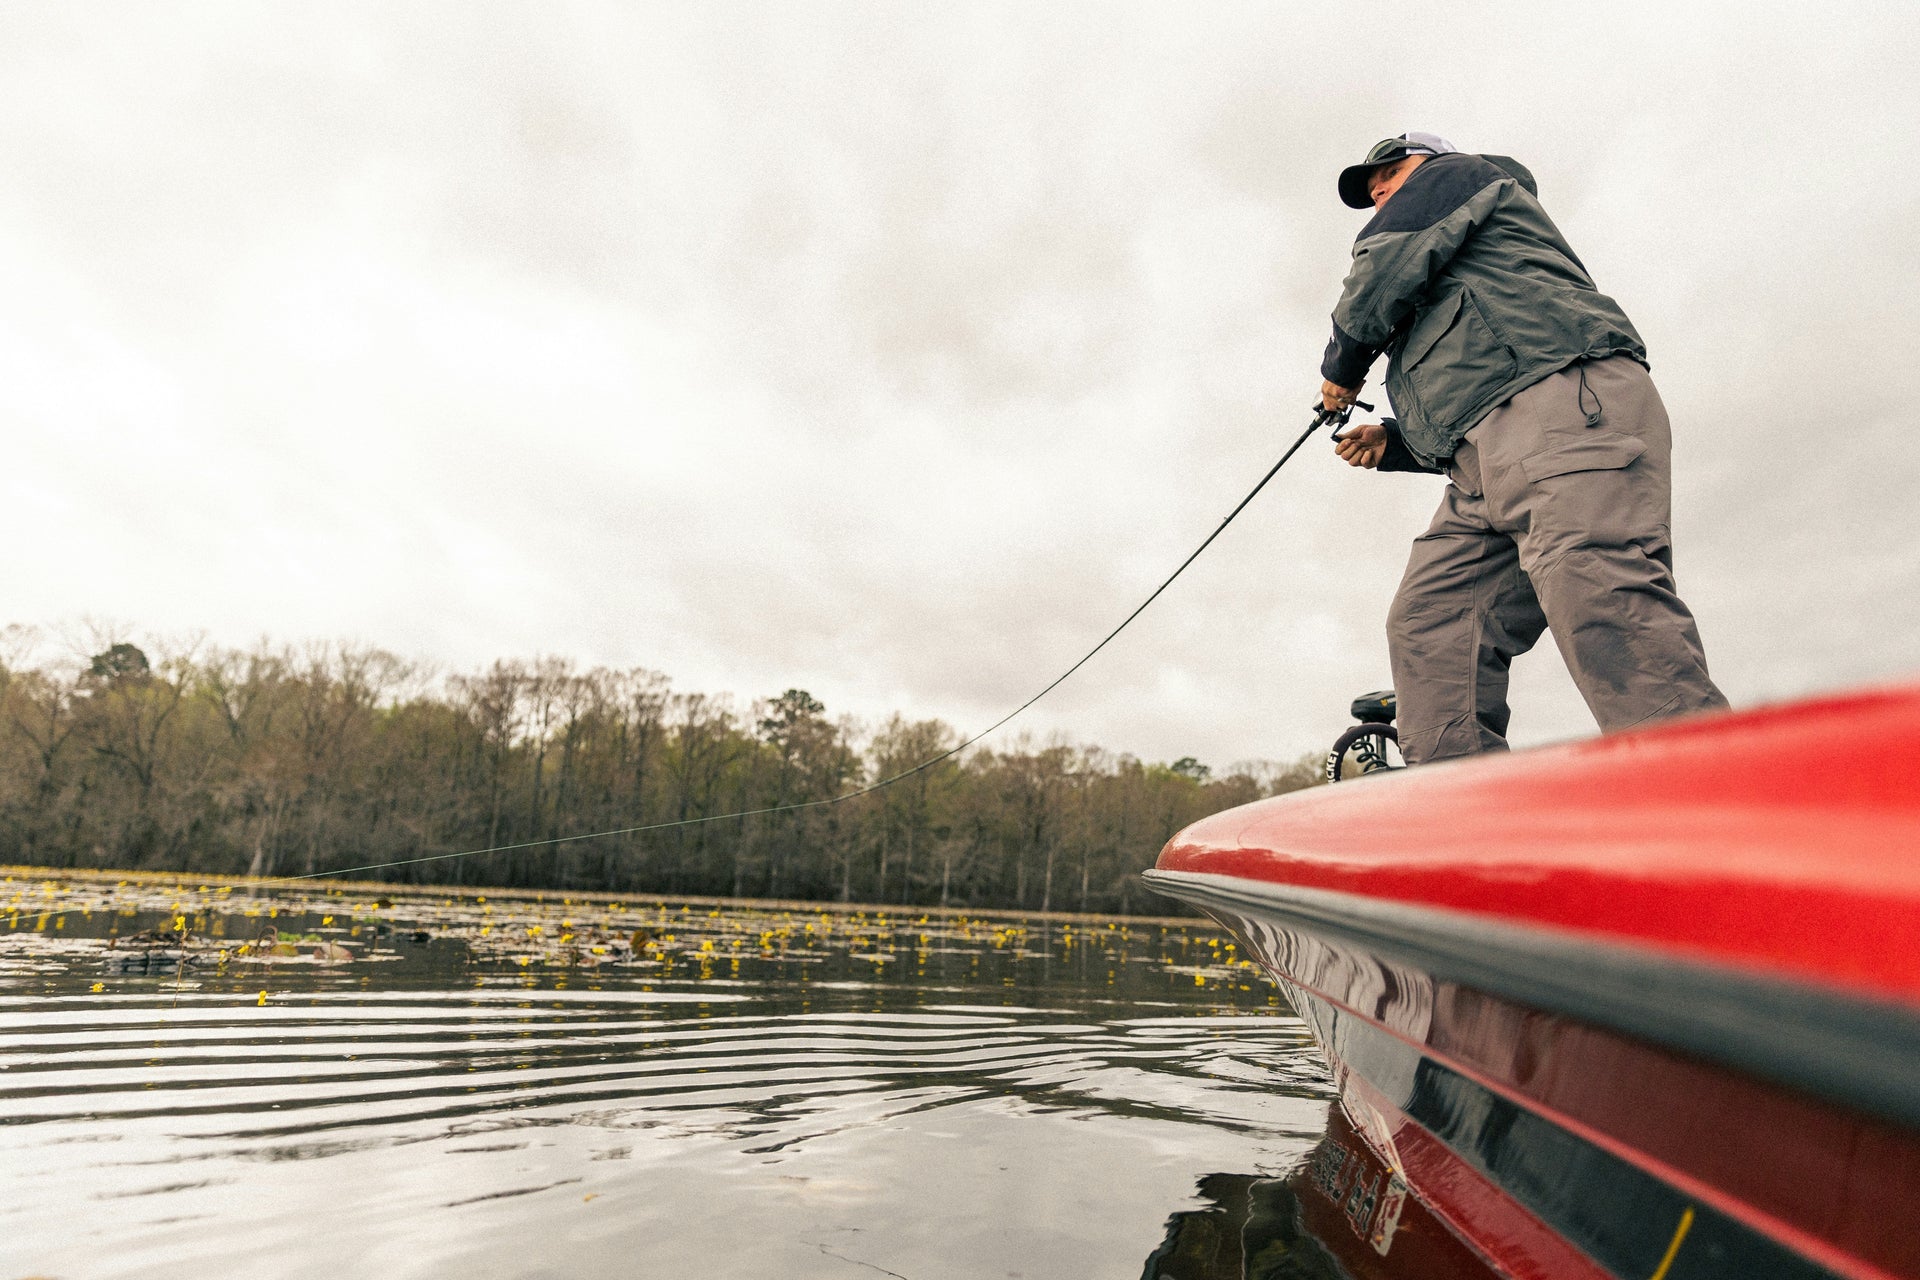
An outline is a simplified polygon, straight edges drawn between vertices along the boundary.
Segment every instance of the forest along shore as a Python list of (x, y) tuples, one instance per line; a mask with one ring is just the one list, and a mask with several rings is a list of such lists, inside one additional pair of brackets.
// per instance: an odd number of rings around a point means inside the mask
[[(579, 671), (567, 661), (498, 662), (480, 674), (441, 676), (377, 649), (342, 645), (239, 651), (200, 645), (155, 654), (118, 640), (83, 658), (30, 660), (39, 639), (9, 627), (0, 669), (0, 861), (60, 869), (158, 870), (183, 875), (304, 875), (831, 798), (909, 769), (955, 745), (963, 736), (944, 722), (892, 716), (875, 729), (840, 716), (798, 688), (739, 708), (728, 696), (674, 690), (668, 676), (647, 669)], [(1316, 760), (1242, 763), (1220, 774), (1190, 757), (1161, 765), (1087, 746), (1014, 739), (1004, 750), (976, 748), (880, 791), (841, 804), (396, 867), (380, 877), (402, 883), (1001, 910), (1122, 914), (1166, 910), (1136, 879), (1172, 832), (1206, 814), (1317, 782)]]

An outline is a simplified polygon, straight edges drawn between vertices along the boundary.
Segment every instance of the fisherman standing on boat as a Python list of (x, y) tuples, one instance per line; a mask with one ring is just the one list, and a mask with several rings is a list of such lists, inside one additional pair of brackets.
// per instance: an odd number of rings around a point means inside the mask
[(1350, 406), (1379, 354), (1389, 355), (1386, 389), (1399, 418), (1350, 429), (1336, 443), (1338, 455), (1356, 467), (1446, 474), (1450, 481), (1431, 527), (1417, 539), (1387, 625), (1403, 755), (1410, 764), (1506, 748), (1508, 668), (1549, 627), (1580, 691), (1604, 732), (1728, 703), (1710, 679), (1694, 618), (1675, 592), (1669, 536), (1671, 438), (1668, 417), (1647, 371), (1645, 346), (1618, 304), (1599, 291), (1538, 200), (1532, 173), (1510, 157), (1464, 154), (1436, 135), (1412, 132), (1380, 142), (1339, 176), (1338, 191), (1347, 206), (1377, 211), (1358, 235), (1322, 367), (1326, 408)]

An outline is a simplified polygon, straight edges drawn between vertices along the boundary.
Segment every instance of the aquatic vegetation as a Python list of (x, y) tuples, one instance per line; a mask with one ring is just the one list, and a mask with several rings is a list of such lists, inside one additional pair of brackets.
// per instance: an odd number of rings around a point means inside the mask
[(997, 974), (1026, 965), (1113, 987), (1138, 965), (1170, 982), (1269, 998), (1272, 991), (1230, 940), (1202, 932), (1191, 919), (1049, 915), (985, 915), (965, 911), (499, 890), (454, 894), (439, 888), (309, 882), (291, 885), (226, 878), (195, 880), (164, 874), (77, 872), (49, 873), (18, 869), (0, 875), (0, 965), (26, 963), (30, 955), (51, 955), (49, 939), (65, 939), (61, 956), (97, 952), (105, 972), (130, 976), (240, 975), (283, 968), (330, 968), (399, 963), (429, 955), (439, 967), (580, 975), (603, 969), (694, 982), (777, 972), (795, 980), (924, 981), (930, 974), (951, 982), (962, 967), (976, 981), (983, 956)]

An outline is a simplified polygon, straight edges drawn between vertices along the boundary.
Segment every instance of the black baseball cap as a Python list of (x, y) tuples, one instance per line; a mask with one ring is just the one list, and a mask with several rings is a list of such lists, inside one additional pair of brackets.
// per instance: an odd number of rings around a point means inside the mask
[(1338, 181), (1338, 191), (1343, 202), (1354, 209), (1368, 209), (1374, 207), (1368, 192), (1368, 177), (1373, 169), (1411, 155), (1436, 155), (1450, 153), (1457, 150), (1451, 143), (1437, 135), (1414, 131), (1395, 137), (1381, 140), (1372, 147), (1363, 161), (1342, 171)]

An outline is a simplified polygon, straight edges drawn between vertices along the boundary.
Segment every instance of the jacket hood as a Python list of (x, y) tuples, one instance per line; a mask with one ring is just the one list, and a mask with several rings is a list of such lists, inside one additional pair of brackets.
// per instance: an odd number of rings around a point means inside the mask
[(1538, 196), (1537, 182), (1529, 169), (1518, 161), (1510, 157), (1489, 154), (1480, 157), (1510, 174), (1532, 195)]

